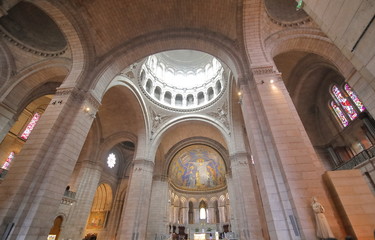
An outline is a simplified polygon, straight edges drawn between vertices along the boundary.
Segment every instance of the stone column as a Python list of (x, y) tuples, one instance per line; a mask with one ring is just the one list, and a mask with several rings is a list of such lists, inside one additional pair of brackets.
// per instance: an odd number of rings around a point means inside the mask
[(146, 239), (146, 230), (148, 217), (151, 198), (151, 192), (154, 163), (151, 161), (143, 159), (138, 159), (136, 158), (133, 162), (133, 167), (129, 183), (128, 192), (126, 198), (126, 204), (124, 207), (121, 221), (119, 231), (118, 239), (123, 240), (133, 239), (142, 240)]
[(271, 239), (315, 239), (315, 227), (310, 205), (311, 197), (317, 196), (327, 208), (327, 217), (337, 238), (341, 237), (343, 232), (338, 224), (332, 207), (329, 203), (321, 177), (325, 170), (317, 157), (291, 99), (279, 74), (273, 70), (272, 65), (253, 69), (252, 68), (255, 80), (241, 86), (242, 97), (241, 106), (250, 147), (253, 154), (263, 205), (265, 209), (267, 223)]
[(173, 206), (174, 205), (170, 204), (169, 209), (169, 223), (172, 224), (173, 224)]
[(90, 214), (94, 198), (98, 185), (101, 175), (102, 167), (93, 162), (89, 160), (84, 160), (81, 164), (78, 177), (77, 186), (74, 188), (77, 189), (76, 194), (76, 203), (72, 207), (68, 219), (65, 220), (64, 228), (60, 235), (60, 239), (82, 239), (88, 218)]
[(183, 207), (182, 210), (183, 215), (183, 219), (182, 224), (188, 224), (188, 208), (187, 207)]
[(224, 206), (220, 206), (219, 209), (219, 223), (224, 223), (226, 219), (225, 218), (225, 208)]
[(179, 214), (179, 206), (174, 206), (173, 212), (174, 210), (173, 219), (173, 224), (176, 224), (174, 225), (178, 224)]
[(258, 205), (256, 201), (255, 192), (249, 166), (249, 158), (247, 153), (243, 152), (238, 152), (230, 157), (231, 161), (232, 184), (231, 187), (234, 188), (230, 193), (231, 204), (235, 209), (235, 216), (237, 224), (237, 233), (241, 235), (241, 239), (263, 239), (262, 233), (262, 229), (258, 212)]
[(120, 185), (117, 189), (110, 214), (110, 216), (108, 220), (107, 229), (106, 239), (116, 239), (117, 234), (119, 229), (123, 207), (126, 203), (125, 204), (125, 199), (128, 182), (128, 178), (127, 177), (120, 180)]
[(15, 122), (14, 115), (15, 117), (16, 112), (5, 105), (0, 103), (0, 142), (4, 139), (7, 134)]
[(199, 208), (195, 208), (193, 209), (194, 213), (194, 224), (198, 224), (200, 220)]
[(207, 219), (208, 217), (208, 223), (210, 224), (214, 224), (215, 222), (215, 214), (214, 209), (213, 207), (209, 207), (208, 210), (208, 214)]
[[(21, 151), (14, 160), (12, 170), (8, 174), (0, 189), (0, 233), (2, 234), (7, 226), (14, 225), (14, 230), (9, 239), (35, 239), (47, 237), (49, 231), (62, 197), (94, 118), (99, 104), (89, 93), (73, 88), (60, 88), (55, 95)], [(88, 111), (83, 111), (84, 107), (89, 107)]]
[(151, 201), (150, 206), (149, 215), (147, 223), (147, 239), (154, 239), (156, 235), (165, 234), (169, 234), (166, 231), (166, 227), (168, 223), (169, 218), (168, 213), (169, 204), (168, 183), (163, 176), (154, 177), (152, 185)]

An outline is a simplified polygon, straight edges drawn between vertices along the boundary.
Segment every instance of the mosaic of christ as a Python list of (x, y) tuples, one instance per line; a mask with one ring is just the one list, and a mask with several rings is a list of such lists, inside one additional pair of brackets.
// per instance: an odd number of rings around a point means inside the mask
[(220, 188), (225, 186), (225, 167), (223, 159), (217, 151), (205, 145), (191, 145), (179, 151), (173, 159), (169, 168), (169, 175), (174, 185), (180, 188), (188, 190), (200, 190)]

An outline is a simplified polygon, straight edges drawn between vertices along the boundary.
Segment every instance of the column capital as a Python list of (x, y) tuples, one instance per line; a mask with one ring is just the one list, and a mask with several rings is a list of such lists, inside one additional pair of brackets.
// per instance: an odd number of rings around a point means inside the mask
[(231, 164), (232, 166), (236, 164), (243, 165), (248, 165), (248, 160), (250, 157), (250, 155), (246, 152), (238, 152), (230, 155)]
[(251, 69), (254, 75), (264, 75), (277, 74), (279, 73), (275, 68), (273, 65), (264, 65), (260, 66), (255, 66), (251, 67)]
[(146, 159), (137, 159), (133, 160), (133, 171), (137, 171), (146, 170), (152, 171), (154, 167), (155, 163), (151, 161)]
[[(96, 111), (99, 107), (101, 104), (100, 102), (91, 92), (80, 89), (73, 87), (66, 88), (62, 87), (61, 87), (57, 89), (55, 96), (60, 97), (66, 97), (71, 96), (74, 102), (81, 103), (81, 104), (85, 102), (89, 103), (91, 107), (93, 107)], [(52, 104), (60, 103), (61, 102), (57, 101), (52, 100)]]
[(157, 181), (166, 182), (168, 181), (168, 176), (164, 175), (157, 175), (153, 176), (153, 181)]

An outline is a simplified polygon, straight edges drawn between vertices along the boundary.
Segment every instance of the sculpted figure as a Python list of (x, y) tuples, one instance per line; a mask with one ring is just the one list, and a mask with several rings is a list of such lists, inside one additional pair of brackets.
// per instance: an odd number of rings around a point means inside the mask
[(324, 214), (325, 210), (323, 206), (318, 202), (316, 197), (313, 197), (312, 200), (312, 205), (311, 205), (315, 215), (316, 224), (317, 228), (317, 237), (321, 239), (332, 238), (334, 238), (334, 236), (332, 232)]

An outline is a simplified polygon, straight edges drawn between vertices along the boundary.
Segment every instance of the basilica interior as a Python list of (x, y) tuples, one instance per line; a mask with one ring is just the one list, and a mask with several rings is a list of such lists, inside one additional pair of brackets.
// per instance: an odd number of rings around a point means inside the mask
[(375, 2), (366, 0), (349, 1), (287, 0), (153, 0), (122, 1), (114, 0), (0, 0), (0, 240), (187, 240), (223, 239), (242, 240), (292, 240), (343, 239), (374, 240), (375, 227)]

